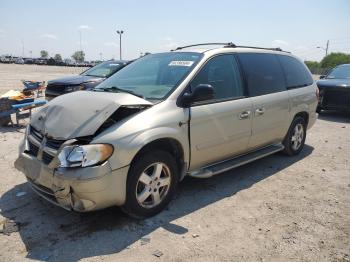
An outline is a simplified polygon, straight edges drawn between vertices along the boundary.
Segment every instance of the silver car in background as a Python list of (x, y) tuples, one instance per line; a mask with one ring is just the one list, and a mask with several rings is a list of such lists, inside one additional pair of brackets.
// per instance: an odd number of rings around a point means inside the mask
[(124, 211), (133, 217), (142, 218), (154, 215), (162, 210), (169, 203), (180, 181), (186, 176), (207, 178), (238, 166), (277, 152), (282, 151), (288, 155), (296, 155), (303, 149), (307, 130), (316, 122), (317, 88), (306, 66), (298, 59), (289, 53), (276, 49), (243, 47), (228, 44), (215, 48), (183, 47), (171, 52), (147, 55), (127, 66), (99, 85), (92, 91), (80, 91), (61, 96), (53, 100), (33, 116), (25, 134), (15, 166), (24, 173), (34, 191), (49, 201), (67, 209), (82, 212), (105, 208), (114, 205), (121, 206)]

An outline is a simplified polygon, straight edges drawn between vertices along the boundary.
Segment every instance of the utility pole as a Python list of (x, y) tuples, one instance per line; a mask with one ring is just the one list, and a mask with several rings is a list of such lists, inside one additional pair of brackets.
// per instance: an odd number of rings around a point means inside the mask
[(102, 54), (103, 56), (102, 52), (99, 53), (100, 57), (100, 60), (103, 61), (103, 59)]
[(317, 48), (322, 49), (325, 51), (325, 56), (329, 55), (328, 54), (329, 46), (329, 40), (327, 40), (326, 47), (327, 48), (325, 48), (321, 46), (317, 46)]
[(80, 50), (82, 53), (82, 30), (79, 30), (80, 42)]
[(22, 57), (24, 57), (24, 40), (22, 38)]
[(125, 32), (122, 30), (118, 30), (116, 31), (119, 36), (120, 44), (120, 60), (122, 60), (122, 39), (121, 41), (122, 37), (122, 34)]

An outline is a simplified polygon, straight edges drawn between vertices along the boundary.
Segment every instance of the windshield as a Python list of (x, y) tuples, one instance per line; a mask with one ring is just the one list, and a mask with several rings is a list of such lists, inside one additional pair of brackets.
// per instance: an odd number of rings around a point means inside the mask
[(110, 78), (98, 85), (94, 90), (101, 91), (121, 92), (125, 91), (147, 99), (163, 99), (182, 81), (193, 68), (202, 56), (202, 54), (189, 52), (183, 52), (179, 53), (173, 52), (167, 52), (169, 53), (151, 54), (146, 56), (135, 61), (124, 68)]
[(344, 66), (339, 66), (335, 68), (328, 74), (326, 78), (339, 79), (349, 79), (350, 77), (350, 65), (342, 65)]
[(125, 62), (119, 61), (107, 61), (109, 62), (104, 62), (97, 65), (87, 70), (80, 75), (83, 75), (87, 76), (104, 77), (108, 77), (113, 74), (125, 65)]

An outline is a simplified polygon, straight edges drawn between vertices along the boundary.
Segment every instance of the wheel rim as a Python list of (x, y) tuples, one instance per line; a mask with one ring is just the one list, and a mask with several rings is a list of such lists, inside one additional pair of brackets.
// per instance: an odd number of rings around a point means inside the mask
[(171, 181), (171, 177), (169, 168), (163, 163), (157, 162), (159, 163), (154, 163), (147, 167), (141, 174), (138, 180), (136, 188), (136, 198), (139, 204), (140, 205), (145, 208), (152, 208), (160, 204), (164, 199), (168, 193), (170, 187)]
[(299, 124), (296, 125), (293, 131), (293, 134), (291, 138), (291, 143), (293, 150), (297, 150), (301, 147), (304, 137), (304, 129), (303, 125), (299, 123)]

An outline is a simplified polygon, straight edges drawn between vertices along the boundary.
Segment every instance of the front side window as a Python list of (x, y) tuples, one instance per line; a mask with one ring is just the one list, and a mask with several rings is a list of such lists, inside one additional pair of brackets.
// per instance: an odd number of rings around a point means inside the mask
[(191, 89), (193, 90), (200, 84), (208, 84), (212, 86), (215, 92), (214, 97), (215, 100), (219, 100), (226, 99), (235, 98), (244, 96), (244, 91), (239, 69), (238, 65), (235, 59), (234, 55), (228, 54), (230, 55), (222, 55), (215, 57), (208, 61), (205, 65), (195, 77), (191, 83)]
[(314, 82), (310, 74), (302, 63), (296, 59), (292, 57), (284, 55), (278, 55), (278, 57), (280, 61), (286, 78), (286, 82), (287, 88), (294, 88), (306, 86), (310, 85)]
[(177, 87), (203, 56), (203, 54), (191, 52), (167, 52), (169, 53), (151, 54), (143, 57), (133, 62), (119, 71), (96, 87), (95, 90), (100, 91), (123, 92), (127, 92), (151, 100), (160, 100), (165, 98), (173, 89)]
[(261, 53), (239, 53), (238, 56), (243, 68), (245, 75), (250, 96), (258, 96), (273, 93), (284, 91), (286, 90), (285, 86), (285, 82), (283, 72), (277, 58), (274, 54)]

